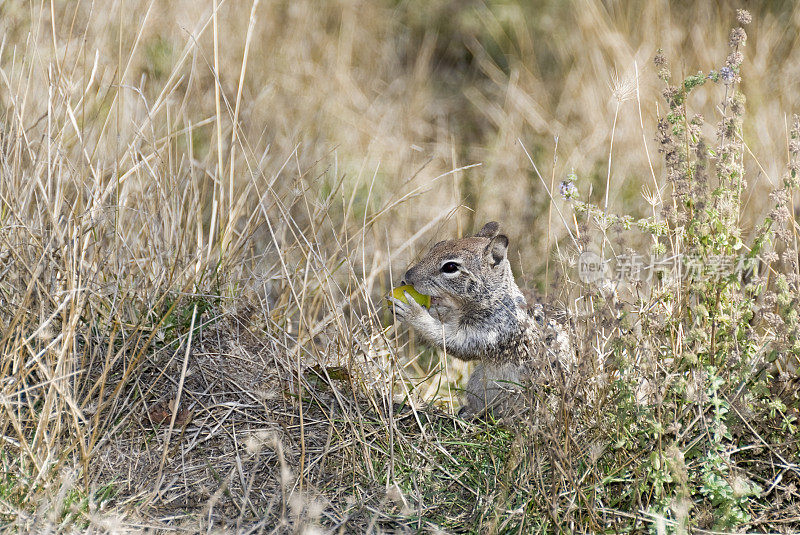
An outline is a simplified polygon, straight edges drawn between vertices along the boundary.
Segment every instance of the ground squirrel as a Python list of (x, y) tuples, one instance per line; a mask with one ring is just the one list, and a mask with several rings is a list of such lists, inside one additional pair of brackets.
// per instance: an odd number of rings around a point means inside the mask
[(569, 337), (556, 321), (545, 317), (545, 310), (541, 304), (528, 305), (524, 294), (515, 282), (507, 256), (508, 238), (499, 232), (499, 224), (491, 221), (473, 236), (455, 240), (437, 242), (422, 260), (405, 272), (403, 284), (411, 284), (418, 292), (432, 296), (429, 310), (419, 304), (406, 293), (407, 303), (391, 297), (397, 318), (414, 329), (425, 341), (444, 349), (446, 353), (462, 360), (479, 360), (479, 364), (470, 377), (466, 389), (467, 399), (459, 414), (468, 417), (505, 403), (510, 397), (508, 393), (515, 392), (543, 367), (563, 367), (570, 359)]

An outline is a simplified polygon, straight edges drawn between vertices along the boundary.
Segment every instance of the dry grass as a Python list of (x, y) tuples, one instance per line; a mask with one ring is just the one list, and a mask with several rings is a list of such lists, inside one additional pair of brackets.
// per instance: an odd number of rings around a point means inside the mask
[[(634, 450), (609, 449), (608, 412), (563, 397), (556, 413), (575, 415), (521, 433), (493, 423), (467, 424), (451, 416), (467, 366), (440, 358), (394, 330), (381, 298), (401, 271), (436, 237), (467, 233), (487, 219), (502, 220), (516, 248), (513, 264), (527, 284), (573, 306), (582, 288), (567, 282), (575, 249), (569, 232), (587, 232), (563, 201), (546, 193), (570, 172), (577, 174), (580, 198), (640, 218), (656, 211), (641, 196), (642, 187), (666, 186), (654, 136), (657, 116), (665, 113), (661, 86), (650, 60), (659, 47), (669, 52), (676, 77), (723, 66), (734, 7), (650, 2), (625, 7), (599, 2), (327, 2), (121, 1), (81, 2), (5, 2), (0, 7), (0, 397), (0, 523), (11, 532), (273, 531), (417, 531), (534, 532), (611, 529), (656, 530), (661, 526), (640, 495), (635, 511), (592, 493), (650, 483), (635, 465)], [(799, 110), (800, 8), (774, 1), (753, 13), (742, 89), (748, 98), (744, 136), (748, 182), (740, 212), (746, 237), (773, 207), (767, 194), (785, 174), (791, 113)], [(774, 465), (753, 468), (769, 491), (748, 527), (763, 530), (798, 528), (796, 439), (786, 433), (782, 444), (752, 444), (755, 466), (767, 457)], [(586, 323), (581, 328), (598, 336), (582, 340), (594, 363), (612, 358), (617, 338), (631, 337), (630, 325)], [(721, 114), (714, 86), (695, 91), (691, 106), (714, 124)], [(590, 386), (595, 400), (611, 394), (599, 380)], [(646, 244), (649, 237), (625, 235), (624, 245)], [(537, 177), (520, 139), (544, 177)]]

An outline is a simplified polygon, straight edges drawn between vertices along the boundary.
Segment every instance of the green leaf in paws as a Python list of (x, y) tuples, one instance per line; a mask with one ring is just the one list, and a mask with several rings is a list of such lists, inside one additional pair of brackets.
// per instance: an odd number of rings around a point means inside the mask
[(412, 285), (404, 285), (393, 289), (392, 294), (393, 297), (405, 303), (407, 303), (405, 292), (408, 292), (415, 301), (426, 308), (430, 308), (431, 302), (431, 296), (419, 293)]

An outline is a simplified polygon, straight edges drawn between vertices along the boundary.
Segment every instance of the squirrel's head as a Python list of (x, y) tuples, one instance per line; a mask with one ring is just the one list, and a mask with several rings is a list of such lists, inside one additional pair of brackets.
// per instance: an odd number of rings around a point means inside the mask
[(420, 262), (410, 268), (404, 275), (404, 283), (413, 285), (417, 291), (431, 296), (431, 313), (439, 315), (456, 312), (461, 316), (494, 308), (504, 301), (507, 306), (509, 297), (517, 305), (524, 305), (524, 298), (514, 281), (507, 255), (509, 241), (507, 236), (499, 233), (499, 223), (490, 221), (473, 237), (437, 242)]

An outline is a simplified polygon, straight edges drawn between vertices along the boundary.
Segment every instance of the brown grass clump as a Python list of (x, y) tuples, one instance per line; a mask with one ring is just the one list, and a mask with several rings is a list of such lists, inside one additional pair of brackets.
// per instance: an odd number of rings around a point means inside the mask
[[(753, 530), (793, 532), (798, 528), (797, 249), (798, 92), (797, 7), (772, 2), (745, 16), (726, 6), (651, 3), (625, 7), (595, 2), (313, 2), (82, 2), (4, 2), (0, 8), (0, 503), (0, 525), (9, 532), (355, 532), (434, 531), (481, 532)], [(401, 271), (436, 238), (465, 233), (488, 219), (502, 219), (518, 253), (513, 259), (521, 279), (566, 311), (584, 365), (567, 389), (555, 383), (537, 392), (529, 425), (490, 421), (464, 422), (452, 416), (469, 366), (445, 359), (394, 328), (383, 298)], [(723, 255), (747, 251), (759, 269), (736, 279), (598, 288), (578, 281), (574, 263), (584, 250), (597, 250), (607, 259), (629, 252)], [(729, 26), (738, 17), (747, 39)]]

